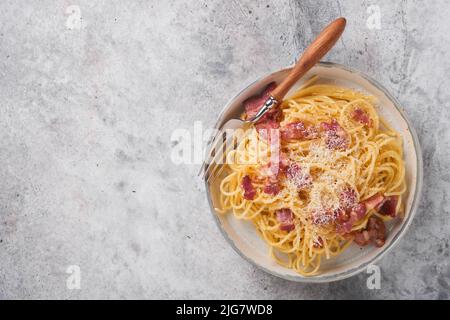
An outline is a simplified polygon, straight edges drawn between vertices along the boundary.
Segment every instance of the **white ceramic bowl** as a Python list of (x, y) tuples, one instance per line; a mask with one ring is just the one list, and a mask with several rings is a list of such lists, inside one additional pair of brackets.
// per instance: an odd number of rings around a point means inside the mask
[[(396, 219), (387, 225), (388, 235), (385, 245), (379, 249), (374, 246), (368, 246), (361, 248), (353, 244), (340, 256), (327, 260), (323, 260), (318, 275), (305, 277), (292, 270), (279, 265), (269, 256), (267, 244), (260, 238), (251, 222), (238, 220), (231, 214), (219, 215), (214, 210), (217, 193), (217, 184), (210, 187), (206, 185), (207, 194), (213, 216), (224, 236), (236, 251), (243, 257), (258, 267), (269, 273), (288, 280), (303, 282), (328, 282), (343, 279), (361, 272), (369, 265), (374, 263), (393, 247), (398, 240), (403, 236), (410, 224), (418, 206), (422, 185), (422, 156), (417, 136), (414, 130), (399, 104), (382, 86), (367, 76), (338, 64), (330, 63), (320, 63), (310, 70), (289, 92), (287, 97), (313, 75), (318, 75), (322, 82), (332, 83), (354, 89), (371, 95), (377, 98), (377, 111), (402, 135), (404, 144), (404, 157), (406, 168), (406, 179), (408, 190), (404, 197), (405, 215), (404, 219)], [(252, 83), (244, 89), (227, 104), (219, 117), (217, 127), (230, 118), (239, 116), (243, 111), (242, 103), (245, 99), (261, 92), (266, 85), (273, 81), (279, 83), (288, 73), (290, 69), (285, 69), (269, 75)]]

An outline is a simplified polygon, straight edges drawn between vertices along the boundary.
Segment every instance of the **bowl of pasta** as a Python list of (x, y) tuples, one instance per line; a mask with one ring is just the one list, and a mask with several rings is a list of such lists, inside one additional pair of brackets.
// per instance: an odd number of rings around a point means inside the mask
[[(224, 236), (239, 254), (254, 265), (272, 274), (288, 280), (304, 282), (328, 282), (346, 278), (362, 271), (389, 251), (404, 234), (411, 222), (417, 209), (422, 186), (422, 162), (420, 146), (414, 129), (397, 101), (379, 84), (362, 73), (334, 63), (319, 63), (291, 88), (285, 99), (256, 123), (233, 137), (233, 148), (225, 149), (222, 174), (212, 183), (206, 182), (207, 195), (213, 216)], [(244, 119), (255, 114), (274, 86), (287, 76), (289, 68), (268, 75), (248, 85), (227, 104), (219, 116), (217, 127), (232, 117), (240, 116)]]

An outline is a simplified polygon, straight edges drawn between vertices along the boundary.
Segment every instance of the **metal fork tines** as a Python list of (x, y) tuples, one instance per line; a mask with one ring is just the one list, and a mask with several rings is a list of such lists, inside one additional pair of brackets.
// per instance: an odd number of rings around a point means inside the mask
[[(210, 146), (209, 151), (200, 173), (203, 173), (202, 178), (205, 178), (207, 183), (213, 183), (218, 176), (222, 173), (229, 161), (227, 160), (229, 152), (236, 149), (237, 146), (240, 141), (236, 133), (236, 129), (232, 128), (228, 122), (233, 121), (234, 119), (227, 122), (226, 125), (219, 130), (213, 139)], [(242, 126), (242, 123), (239, 123), (239, 127), (237, 129)], [(233, 125), (236, 126), (237, 124)]]
[(220, 128), (211, 141), (208, 153), (202, 166), (199, 173), (206, 182), (212, 184), (218, 176), (222, 173), (226, 166), (227, 156), (229, 152), (235, 149), (243, 136), (238, 133), (237, 129), (247, 129), (252, 124), (256, 123), (262, 116), (276, 105), (278, 103), (271, 95), (253, 118), (247, 120), (235, 119), (230, 119), (222, 126)]

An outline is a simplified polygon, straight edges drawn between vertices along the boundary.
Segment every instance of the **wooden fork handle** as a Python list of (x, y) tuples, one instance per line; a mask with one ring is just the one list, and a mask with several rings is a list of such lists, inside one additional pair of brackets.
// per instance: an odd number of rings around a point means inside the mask
[(281, 102), (291, 87), (325, 55), (334, 45), (340, 37), (344, 30), (346, 25), (346, 19), (342, 17), (337, 19), (328, 25), (307, 48), (294, 66), (289, 74), (271, 93), (271, 95), (276, 101)]

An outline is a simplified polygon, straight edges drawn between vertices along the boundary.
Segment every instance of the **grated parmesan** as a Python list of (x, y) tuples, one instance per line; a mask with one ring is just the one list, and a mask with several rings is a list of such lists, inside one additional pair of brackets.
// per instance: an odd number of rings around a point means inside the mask
[(334, 171), (346, 171), (346, 165), (337, 161), (339, 157), (338, 151), (329, 149), (322, 144), (315, 143), (310, 146), (309, 153), (300, 160), (302, 168), (307, 168), (309, 174), (313, 167), (329, 168), (333, 170), (319, 170), (315, 172), (313, 182), (309, 189), (309, 197), (307, 205), (305, 209), (310, 216), (313, 224), (318, 226), (327, 225), (334, 222), (336, 218), (335, 211), (339, 209), (341, 205), (340, 194), (347, 184), (344, 180), (338, 178)]

